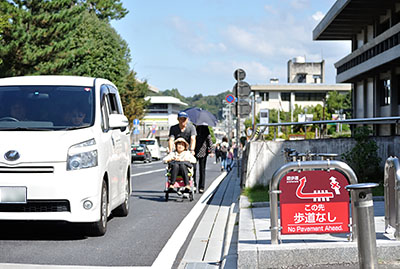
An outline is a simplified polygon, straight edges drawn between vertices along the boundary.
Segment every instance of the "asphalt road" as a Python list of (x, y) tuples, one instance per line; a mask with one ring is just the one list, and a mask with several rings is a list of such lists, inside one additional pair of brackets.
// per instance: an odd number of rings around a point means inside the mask
[[(195, 194), (195, 199), (192, 203), (187, 200), (177, 199), (171, 194), (169, 202), (165, 202), (163, 189), (165, 182), (164, 171), (165, 165), (158, 161), (147, 164), (136, 162), (132, 165), (132, 184), (133, 188), (130, 214), (126, 218), (113, 217), (109, 218), (107, 234), (102, 237), (87, 237), (81, 233), (78, 226), (63, 223), (41, 222), (0, 222), (0, 263), (47, 264), (60, 265), (123, 266), (151, 266), (175, 230), (197, 201), (200, 194)], [(220, 173), (219, 166), (213, 164), (214, 158), (207, 163), (207, 173), (206, 188)]]

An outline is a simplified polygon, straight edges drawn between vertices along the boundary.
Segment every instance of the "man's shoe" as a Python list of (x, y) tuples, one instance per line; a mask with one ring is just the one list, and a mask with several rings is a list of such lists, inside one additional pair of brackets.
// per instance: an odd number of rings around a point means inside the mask
[(203, 189), (199, 189), (199, 193), (204, 193), (204, 190)]

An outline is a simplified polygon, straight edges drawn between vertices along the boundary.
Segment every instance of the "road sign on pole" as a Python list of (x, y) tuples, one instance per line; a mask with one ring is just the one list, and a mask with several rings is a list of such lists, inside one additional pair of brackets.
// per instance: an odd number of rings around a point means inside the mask
[(246, 75), (245, 71), (242, 69), (238, 69), (236, 70), (235, 70), (234, 74), (234, 78), (238, 81), (240, 81), (244, 79), (245, 79)]
[(243, 81), (239, 81), (234, 85), (234, 89), (238, 88), (238, 97), (245, 97), (249, 96), (250, 92), (251, 92), (251, 88), (249, 84), (247, 82)]
[(247, 117), (251, 112), (251, 107), (249, 103), (247, 102), (240, 102), (239, 105), (239, 113), (241, 117)]
[(230, 94), (228, 94), (225, 99), (228, 103), (233, 103), (235, 100), (236, 99), (234, 95)]

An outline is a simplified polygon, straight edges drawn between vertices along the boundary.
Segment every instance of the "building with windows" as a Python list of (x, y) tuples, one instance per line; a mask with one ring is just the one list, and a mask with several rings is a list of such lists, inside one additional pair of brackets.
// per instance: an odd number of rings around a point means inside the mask
[(323, 59), (321, 62), (306, 62), (304, 57), (297, 57), (292, 60), (288, 60), (288, 74), (287, 79), (288, 77), (287, 83), (306, 83), (308, 84), (315, 83), (317, 84), (324, 83), (324, 65), (325, 63)]
[(351, 84), (336, 84), (332, 85), (322, 84), (267, 84), (265, 85), (252, 85), (251, 88), (254, 91), (256, 100), (259, 99), (256, 103), (256, 111), (257, 115), (260, 109), (274, 109), (286, 112), (292, 111), (295, 107), (297, 105), (304, 108), (306, 107), (319, 105), (323, 106), (329, 92), (333, 91), (337, 91), (344, 94), (348, 93), (351, 89)]
[(170, 96), (149, 96), (144, 98), (146, 101), (150, 99), (150, 106), (146, 109), (146, 113), (140, 124), (140, 137), (153, 137), (158, 138), (161, 145), (166, 146), (170, 126), (174, 125), (178, 123), (177, 116), (181, 109), (187, 106), (187, 104), (174, 97)]
[(324, 106), (324, 102), (331, 91), (336, 91), (345, 94), (351, 91), (351, 84), (324, 84), (324, 61), (318, 62), (306, 62), (304, 57), (298, 57), (288, 61), (288, 84), (279, 84), (276, 79), (271, 80), (270, 84), (258, 85), (251, 85), (251, 89), (254, 93), (255, 99), (257, 101), (255, 105), (255, 113), (258, 114), (261, 109), (273, 109), (286, 112), (294, 111), (295, 105), (305, 108), (306, 107), (319, 105)]
[[(400, 92), (399, 86), (400, 82), (400, 1), (396, 0), (377, 1), (373, 0), (337, 0), (329, 11), (313, 31), (313, 40), (351, 40), (351, 52), (335, 64), (337, 72), (336, 81), (340, 83), (353, 83), (353, 114), (355, 118), (367, 118), (376, 117), (399, 116)], [(400, 129), (394, 124), (383, 124), (373, 126), (375, 135), (385, 136), (399, 134)]]

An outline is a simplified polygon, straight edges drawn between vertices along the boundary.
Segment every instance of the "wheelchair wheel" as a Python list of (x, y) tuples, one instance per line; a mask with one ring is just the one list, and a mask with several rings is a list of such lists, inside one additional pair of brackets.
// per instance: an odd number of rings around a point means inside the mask
[(169, 198), (169, 194), (167, 191), (165, 194), (165, 200), (167, 203)]

